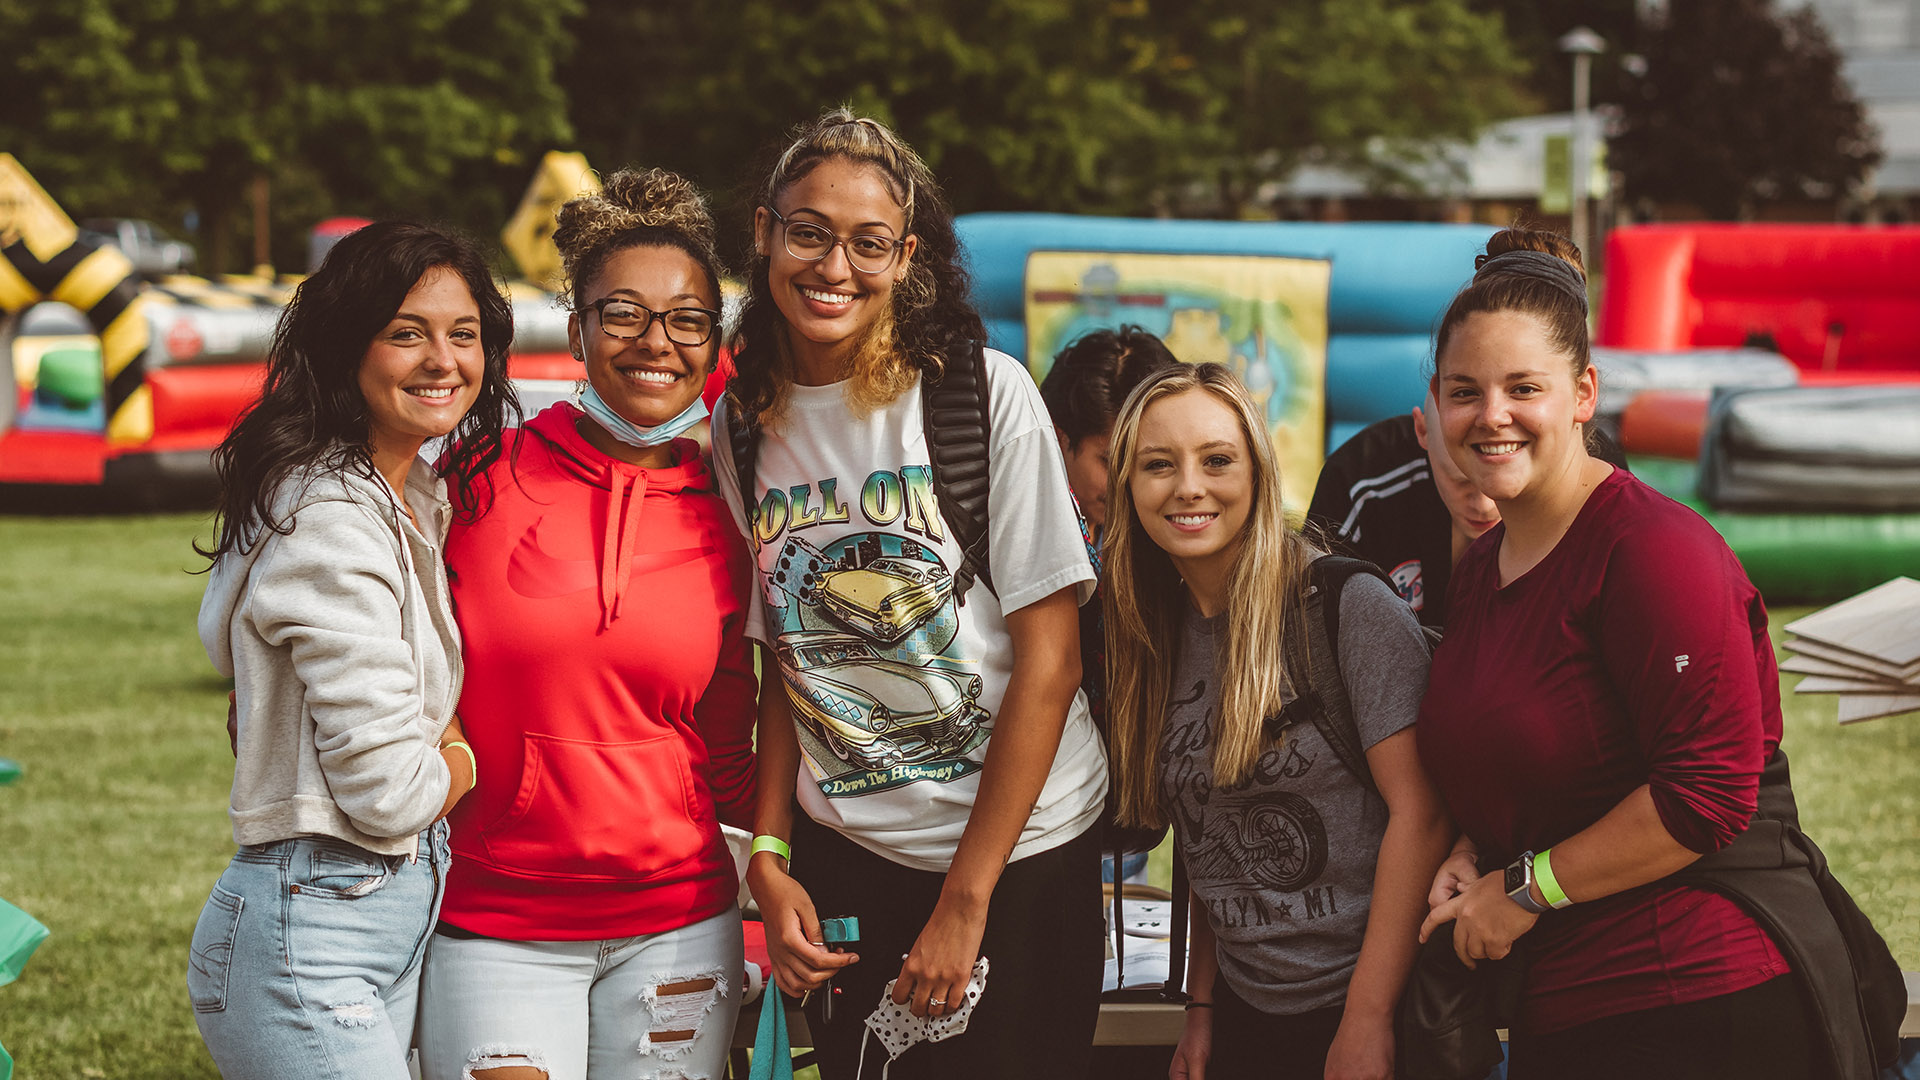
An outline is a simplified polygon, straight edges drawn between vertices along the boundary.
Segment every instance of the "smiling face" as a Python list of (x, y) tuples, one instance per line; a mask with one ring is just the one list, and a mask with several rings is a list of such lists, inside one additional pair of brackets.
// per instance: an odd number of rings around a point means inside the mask
[(1552, 347), (1545, 324), (1535, 316), (1515, 311), (1482, 312), (1467, 316), (1452, 335), (1437, 363), (1436, 389), (1441, 432), (1447, 454), (1472, 486), (1506, 509), (1507, 504), (1555, 490), (1573, 480), (1586, 458), (1580, 425), (1591, 420), (1597, 401), (1597, 375), (1591, 365), (1574, 377), (1571, 357)]
[(407, 294), (396, 313), (376, 335), (361, 360), (357, 382), (367, 406), (369, 444), (376, 465), (386, 475), (404, 475), (406, 465), (427, 440), (451, 434), (480, 394), (485, 367), (479, 308), (464, 278), (447, 266), (436, 266), (426, 271)]
[[(701, 394), (718, 348), (718, 333), (701, 345), (680, 345), (669, 339), (663, 320), (653, 319), (639, 338), (618, 338), (603, 332), (601, 312), (585, 307), (569, 319), (569, 338), (575, 356), (584, 360), (588, 382), (611, 410), (638, 427), (651, 428), (678, 416)], [(643, 246), (611, 253), (581, 294), (587, 304), (611, 297), (630, 301), (656, 313), (686, 306), (719, 310), (721, 303), (699, 262), (675, 247)]]
[[(774, 303), (786, 321), (798, 375), (805, 382), (832, 382), (844, 376), (844, 362), (887, 309), (894, 286), (904, 279), (918, 239), (906, 233), (905, 213), (879, 169), (842, 158), (829, 158), (780, 192), (775, 208), (786, 224), (763, 207), (755, 212), (755, 252), (768, 258), (769, 286)], [(904, 239), (890, 265), (876, 274), (854, 268), (843, 243), (834, 243), (819, 261), (803, 261), (788, 251), (785, 228), (823, 227), (845, 242), (858, 235)]]
[(1191, 588), (1223, 587), (1240, 543), (1253, 502), (1255, 468), (1242, 425), (1231, 407), (1207, 390), (1193, 389), (1157, 399), (1141, 414), (1136, 452), (1127, 466), (1130, 497), (1147, 538), (1164, 550)]

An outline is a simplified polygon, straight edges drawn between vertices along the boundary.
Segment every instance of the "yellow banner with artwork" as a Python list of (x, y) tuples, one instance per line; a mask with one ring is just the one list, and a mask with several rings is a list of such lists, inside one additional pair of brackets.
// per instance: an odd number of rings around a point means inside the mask
[(1088, 332), (1134, 324), (1162, 337), (1175, 357), (1190, 363), (1211, 361), (1224, 364), (1243, 380), (1264, 410), (1279, 458), (1286, 504), (1296, 515), (1303, 512), (1324, 459), (1327, 314), (1331, 262), (1321, 259), (1269, 256), (1036, 251), (1028, 256), (1025, 278), (1028, 365), (1036, 381), (1043, 380), (1058, 352)]

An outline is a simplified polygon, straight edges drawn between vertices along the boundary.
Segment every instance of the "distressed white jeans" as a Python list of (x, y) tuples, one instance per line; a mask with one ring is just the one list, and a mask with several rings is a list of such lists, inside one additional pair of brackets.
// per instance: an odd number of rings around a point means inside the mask
[(423, 1080), (473, 1080), (477, 1071), (510, 1066), (530, 1066), (544, 1071), (550, 1080), (717, 1080), (724, 1076), (745, 966), (739, 913), (731, 908), (711, 919), (659, 934), (608, 940), (524, 942), (433, 934), (421, 982), (418, 1039)]

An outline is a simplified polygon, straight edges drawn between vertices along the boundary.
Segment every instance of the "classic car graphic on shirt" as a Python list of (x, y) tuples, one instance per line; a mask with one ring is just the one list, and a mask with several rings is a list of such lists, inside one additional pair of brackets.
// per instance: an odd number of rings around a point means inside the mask
[(944, 567), (937, 564), (884, 556), (860, 568), (830, 571), (823, 575), (818, 588), (822, 607), (829, 616), (853, 630), (890, 644), (901, 639), (940, 608), (951, 594), (954, 582)]
[(955, 751), (967, 742), (986, 713), (976, 705), (981, 689), (981, 678), (881, 658), (867, 642), (854, 635), (822, 630), (783, 635), (777, 649), (782, 672), (797, 719), (839, 758), (872, 770), (919, 762)]
[(991, 715), (979, 702), (984, 689), (977, 659), (961, 654), (952, 576), (936, 546), (916, 537), (875, 531), (847, 534), (820, 542), (792, 535), (761, 564), (769, 614), (777, 628), (776, 654), (802, 747), (820, 789), (830, 797), (854, 796), (918, 781), (950, 782), (978, 771), (977, 752), (990, 733)]

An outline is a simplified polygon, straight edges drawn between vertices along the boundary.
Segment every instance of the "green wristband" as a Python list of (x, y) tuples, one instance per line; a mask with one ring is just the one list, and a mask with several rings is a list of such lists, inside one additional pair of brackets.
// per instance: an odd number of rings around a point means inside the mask
[(1536, 882), (1544, 899), (1551, 909), (1561, 909), (1573, 903), (1563, 891), (1553, 873), (1550, 863), (1550, 849), (1539, 852), (1534, 858), (1533, 865)]
[(765, 851), (774, 853), (782, 859), (790, 862), (790, 847), (788, 843), (770, 834), (762, 834), (754, 837), (750, 850), (750, 855)]

